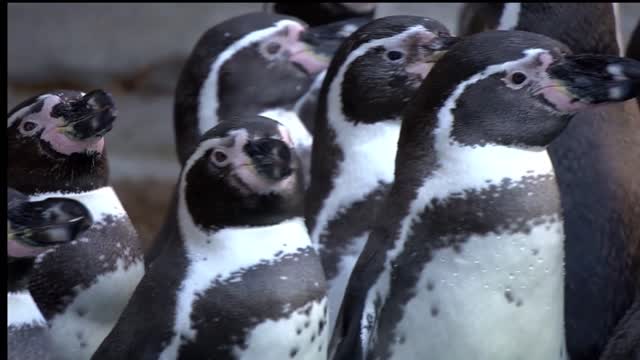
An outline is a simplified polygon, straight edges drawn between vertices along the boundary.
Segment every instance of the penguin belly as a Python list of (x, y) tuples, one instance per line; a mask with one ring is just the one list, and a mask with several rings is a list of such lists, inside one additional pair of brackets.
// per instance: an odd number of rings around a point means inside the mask
[(327, 304), (328, 300), (326, 297), (318, 301), (314, 301), (296, 310), (287, 318), (279, 320), (267, 320), (257, 325), (248, 335), (246, 340), (247, 348), (238, 352), (238, 359), (258, 359), (265, 360), (298, 359), (311, 360), (327, 358), (328, 338), (328, 333), (326, 326)]
[(414, 288), (409, 290), (413, 295), (405, 305), (401, 305), (401, 315), (392, 331), (382, 329), (387, 337), (392, 334), (389, 359), (410, 359), (427, 358), (435, 360), (461, 360), (465, 359), (490, 360), (529, 360), (562, 359), (566, 356), (563, 321), (563, 245), (564, 235), (561, 221), (533, 226), (530, 233), (475, 235), (468, 238), (460, 251), (450, 247), (434, 251), (431, 261), (422, 268)]

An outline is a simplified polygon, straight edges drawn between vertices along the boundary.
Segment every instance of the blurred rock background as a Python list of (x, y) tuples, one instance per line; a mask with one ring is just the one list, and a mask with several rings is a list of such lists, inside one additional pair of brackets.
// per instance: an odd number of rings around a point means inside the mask
[[(210, 27), (230, 17), (262, 9), (262, 3), (196, 3), (188, 4), (152, 3), (124, 4), (76, 3), (58, 4), (50, 3), (30, 4), (8, 3), (8, 73), (7, 92), (8, 110), (25, 98), (49, 90), (59, 88), (73, 88), (87, 91), (94, 88), (102, 88), (114, 94), (119, 113), (113, 130), (107, 137), (112, 183), (146, 243), (153, 236), (164, 219), (166, 210), (179, 170), (174, 145), (172, 115), (174, 87), (182, 65), (199, 36)], [(379, 3), (376, 16), (406, 14), (430, 16), (442, 22), (454, 33), (457, 29), (457, 15), (462, 3)], [(625, 45), (640, 16), (640, 3), (620, 3), (621, 29)]]

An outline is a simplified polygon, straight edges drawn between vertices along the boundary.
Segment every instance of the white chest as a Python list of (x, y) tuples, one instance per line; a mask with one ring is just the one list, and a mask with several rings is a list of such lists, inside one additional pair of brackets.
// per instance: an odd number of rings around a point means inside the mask
[(395, 158), (400, 128), (400, 121), (391, 120), (373, 124), (363, 124), (353, 125), (342, 120), (330, 121), (330, 125), (335, 129), (337, 142), (343, 153), (343, 161), (338, 164), (338, 174), (333, 180), (332, 189), (325, 201), (317, 217), (315, 228), (311, 231), (311, 238), (314, 245), (320, 245), (319, 240), (331, 220), (335, 218), (341, 210), (358, 201), (362, 200), (382, 183), (387, 184), (393, 182), (395, 169)]
[(403, 316), (394, 331), (397, 342), (392, 347), (393, 359), (428, 358), (438, 360), (476, 359), (481, 360), (519, 359), (527, 360), (559, 359), (564, 349), (563, 296), (563, 229), (561, 220), (551, 223), (534, 226), (529, 234), (521, 233), (470, 237), (464, 245), (463, 251), (459, 254), (450, 248), (436, 251), (432, 260), (421, 271), (413, 298), (404, 306)]
[(194, 302), (197, 296), (213, 286), (214, 279), (223, 282), (232, 282), (238, 279), (231, 274), (239, 275), (244, 270), (256, 265), (276, 261), (286, 255), (297, 253), (299, 248), (305, 248), (311, 245), (304, 221), (300, 218), (295, 218), (273, 226), (224, 229), (213, 234), (209, 235), (199, 230), (190, 219), (188, 214), (184, 213), (180, 215), (182, 237), (184, 239), (190, 263), (178, 294), (174, 327), (175, 335), (161, 354), (160, 359), (171, 359), (176, 358), (183, 338), (194, 340), (197, 334), (192, 324), (191, 315)]
[[(98, 276), (93, 284), (87, 288), (77, 292), (73, 302), (67, 306), (64, 312), (53, 317), (50, 321), (50, 332), (56, 340), (53, 350), (60, 358), (73, 359), (89, 359), (112, 329), (129, 300), (144, 273), (144, 265), (141, 259), (125, 268), (123, 259), (117, 259), (116, 270)], [(117, 291), (117, 296), (113, 293)]]
[[(327, 348), (329, 337), (329, 327), (325, 325), (320, 332), (319, 327), (320, 322), (328, 322), (324, 310), (327, 304), (327, 299), (325, 298), (320, 301), (309, 304), (293, 312), (289, 318), (277, 320), (267, 320), (251, 331), (246, 340), (246, 349), (235, 348), (235, 352), (238, 359), (249, 360), (257, 359), (266, 360), (296, 359), (313, 360), (325, 360), (327, 356)], [(305, 311), (310, 305), (311, 309), (307, 315)]]

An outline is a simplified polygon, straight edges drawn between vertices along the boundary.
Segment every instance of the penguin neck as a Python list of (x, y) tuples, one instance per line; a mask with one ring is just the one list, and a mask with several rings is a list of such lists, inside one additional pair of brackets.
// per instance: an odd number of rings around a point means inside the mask
[(358, 123), (349, 119), (336, 107), (331, 106), (329, 110), (328, 121), (329, 128), (335, 135), (334, 141), (342, 156), (329, 156), (325, 159), (338, 168), (338, 176), (345, 174), (353, 178), (349, 181), (356, 181), (364, 171), (367, 175), (366, 179), (361, 179), (362, 183), (358, 184), (351, 182), (354, 188), (363, 186), (369, 188), (379, 182), (388, 183), (393, 181), (396, 150), (401, 127), (401, 122), (399, 118), (388, 119), (372, 123)]
[(216, 229), (205, 229), (195, 224), (194, 220), (186, 207), (184, 196), (180, 196), (178, 205), (177, 220), (179, 231), (179, 239), (188, 256), (205, 256), (210, 259), (217, 258), (227, 261), (238, 256), (240, 262), (243, 258), (249, 263), (256, 263), (254, 257), (271, 256), (279, 251), (292, 252), (310, 245), (309, 239), (303, 219), (299, 217), (291, 217), (273, 225), (255, 226), (233, 226)]
[(364, 199), (379, 187), (392, 183), (394, 178), (396, 150), (401, 126), (399, 118), (388, 119), (373, 123), (355, 122), (344, 115), (340, 106), (341, 102), (332, 101), (330, 97), (326, 113), (316, 120), (314, 138), (314, 150), (312, 154), (312, 178), (308, 193), (312, 197), (308, 200), (317, 204), (309, 207), (306, 217), (312, 219), (312, 240), (316, 241), (325, 226), (341, 209)]
[[(95, 190), (107, 185), (109, 170), (105, 152), (102, 154), (89, 156), (77, 154), (72, 154), (62, 161), (50, 161), (46, 155), (39, 154), (34, 157), (26, 153), (27, 159), (22, 160), (16, 159), (10, 162), (8, 170), (10, 175), (8, 185), (27, 195), (49, 192), (69, 193), (84, 192)], [(22, 164), (30, 164), (28, 167)]]
[(545, 148), (532, 148), (508, 146), (492, 143), (481, 145), (470, 145), (459, 142), (451, 135), (455, 118), (451, 110), (455, 107), (455, 98), (451, 98), (436, 112), (432, 112), (417, 121), (413, 121), (403, 129), (401, 136), (397, 164), (412, 164), (396, 171), (397, 183), (413, 184), (414, 188), (423, 188), (426, 192), (417, 196), (432, 199), (444, 199), (451, 195), (471, 188), (482, 189), (497, 185), (505, 181), (514, 181), (527, 177), (548, 176), (554, 174), (551, 160)]
[[(538, 33), (548, 36), (564, 43), (575, 53), (586, 53), (620, 55), (620, 50), (622, 46), (619, 27), (617, 23), (617, 4), (608, 3), (594, 4), (562, 3), (507, 3), (504, 7), (498, 30), (505, 30), (512, 29)], [(566, 24), (561, 26), (557, 24)]]
[(30, 293), (26, 290), (21, 290), (7, 293), (7, 309), (8, 327), (14, 328), (29, 327), (42, 327), (46, 326), (46, 322)]
[(430, 179), (435, 182), (445, 183), (443, 190), (462, 190), (468, 188), (482, 188), (498, 184), (505, 179), (517, 180), (527, 176), (553, 175), (553, 166), (545, 148), (519, 148), (489, 143), (482, 146), (461, 144), (443, 131), (447, 130), (440, 128), (435, 129), (431, 137), (434, 141), (436, 163)]

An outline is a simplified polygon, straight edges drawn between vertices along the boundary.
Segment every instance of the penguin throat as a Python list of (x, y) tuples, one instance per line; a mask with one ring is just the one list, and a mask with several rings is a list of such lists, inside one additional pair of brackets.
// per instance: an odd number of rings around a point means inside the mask
[[(352, 204), (365, 199), (371, 193), (383, 185), (392, 183), (394, 179), (396, 153), (401, 124), (398, 119), (392, 119), (370, 124), (360, 123), (356, 124), (347, 120), (341, 112), (333, 110), (328, 113), (328, 127), (335, 133), (334, 144), (341, 156), (319, 155), (313, 153), (313, 161), (326, 162), (321, 166), (335, 169), (333, 177), (329, 177), (324, 174), (312, 180), (312, 186), (318, 186), (321, 181), (332, 182), (329, 186), (330, 190), (322, 200), (323, 204), (317, 214), (315, 225), (312, 230), (312, 241), (317, 244), (321, 234), (325, 229), (329, 222), (339, 214), (341, 209), (347, 208)], [(318, 139), (322, 134), (316, 134), (314, 141), (329, 142), (328, 134), (323, 134), (325, 139)]]
[(499, 22), (497, 30), (512, 30), (517, 27), (520, 15), (521, 7), (521, 3), (505, 3), (503, 6), (503, 11), (501, 16)]
[[(48, 192), (60, 192), (71, 193), (89, 191), (97, 189), (107, 185), (108, 181), (108, 165), (105, 153), (73, 153), (60, 158), (51, 158), (41, 153), (27, 152), (22, 152), (18, 149), (13, 149), (10, 143), (9, 154), (9, 161), (8, 171), (11, 175), (8, 185), (25, 194), (34, 194)], [(13, 154), (22, 154), (13, 156)]]

